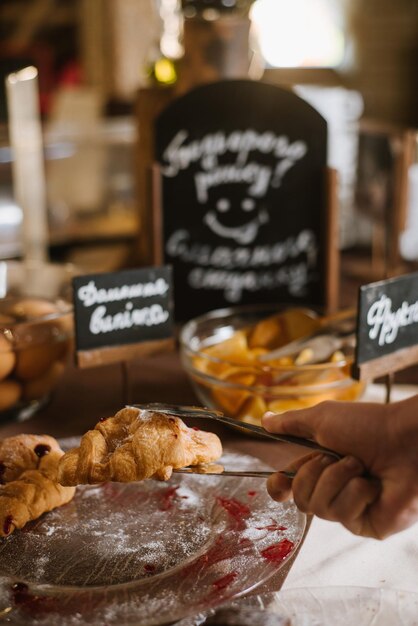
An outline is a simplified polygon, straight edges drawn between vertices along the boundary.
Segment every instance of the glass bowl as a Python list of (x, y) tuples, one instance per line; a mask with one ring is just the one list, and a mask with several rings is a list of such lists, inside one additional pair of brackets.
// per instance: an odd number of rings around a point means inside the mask
[(278, 413), (312, 406), (324, 400), (355, 401), (364, 390), (364, 385), (350, 378), (352, 355), (336, 351), (328, 361), (310, 365), (298, 365), (289, 357), (263, 362), (259, 358), (269, 351), (312, 332), (318, 327), (320, 318), (313, 310), (298, 308), (281, 309), (277, 306), (263, 306), (239, 307), (213, 311), (190, 321), (182, 328), (180, 336), (180, 347), (182, 363), (190, 378), (199, 399), (206, 406), (217, 409), (240, 421), (259, 425), (263, 414), (267, 411)]
[(25, 419), (32, 416), (38, 409), (46, 403), (52, 390), (63, 373), (69, 354), (72, 350), (73, 330), (73, 310), (71, 302), (71, 278), (76, 274), (74, 266), (43, 263), (9, 261), (0, 263), (0, 421), (11, 419)]

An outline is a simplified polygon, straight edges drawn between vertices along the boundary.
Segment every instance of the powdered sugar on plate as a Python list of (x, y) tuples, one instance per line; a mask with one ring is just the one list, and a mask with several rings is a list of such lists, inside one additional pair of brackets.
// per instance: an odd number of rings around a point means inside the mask
[[(265, 581), (286, 561), (301, 538), (305, 519), (292, 504), (277, 505), (267, 496), (264, 480), (249, 478), (234, 478), (199, 475), (176, 475), (167, 483), (150, 480), (137, 483), (113, 483), (79, 488), (72, 502), (43, 516), (0, 542), (0, 607), (12, 607), (7, 619), (13, 624), (104, 624), (113, 625), (141, 623), (145, 626), (176, 620), (224, 602)], [(247, 469), (266, 469), (257, 459), (227, 452), (221, 460), (222, 464)], [(275, 546), (285, 539), (288, 552), (277, 551)], [(275, 561), (262, 556), (271, 548)]]

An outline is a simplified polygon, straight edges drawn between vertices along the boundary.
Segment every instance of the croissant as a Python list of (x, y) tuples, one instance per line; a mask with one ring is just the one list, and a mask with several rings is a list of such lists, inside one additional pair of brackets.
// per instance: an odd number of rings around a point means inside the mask
[(52, 452), (59, 452), (61, 449), (58, 443), (54, 438), (47, 435), (32, 435), (23, 434), (0, 440), (0, 484), (7, 483), (19, 477), (23, 471), (37, 468), (42, 457)]
[[(21, 528), (29, 521), (36, 519), (44, 513), (69, 502), (73, 497), (75, 492), (74, 488), (63, 487), (56, 482), (58, 464), (63, 452), (54, 438), (46, 436), (21, 435), (3, 440), (0, 447), (2, 462), (6, 468), (2, 474), (2, 479), (4, 483), (0, 488), (0, 536), (6, 536), (12, 533), (14, 529)], [(36, 451), (37, 445), (42, 447)]]
[(112, 481), (124, 482), (137, 481), (153, 477), (162, 480), (169, 480), (173, 469), (210, 462), (219, 458), (222, 453), (222, 446), (218, 437), (212, 433), (189, 428), (179, 418), (156, 412), (147, 411), (130, 407), (121, 410), (113, 417), (102, 420), (82, 437), (80, 446), (69, 451), (60, 460), (58, 471), (58, 481), (63, 485), (91, 484)]

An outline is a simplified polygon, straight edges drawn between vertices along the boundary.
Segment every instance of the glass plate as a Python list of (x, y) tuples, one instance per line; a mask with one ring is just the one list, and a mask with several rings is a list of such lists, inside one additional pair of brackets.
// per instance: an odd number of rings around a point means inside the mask
[[(191, 475), (174, 475), (169, 483), (150, 481), (126, 484), (118, 483), (80, 487), (73, 501), (51, 512), (0, 542), (0, 612), (11, 624), (96, 625), (151, 625), (168, 623), (209, 610), (245, 593), (267, 580), (285, 563), (300, 542), (305, 525), (305, 516), (298, 511), (293, 503), (279, 505), (270, 499), (265, 489), (265, 481), (255, 478), (237, 478)], [(221, 461), (225, 466), (241, 469), (269, 469), (256, 458), (227, 452)]]
[(277, 595), (276, 610), (292, 620), (292, 626), (315, 626), (319, 624), (323, 626), (376, 626), (418, 626), (418, 594), (398, 590), (381, 588), (349, 587), (338, 586), (327, 588), (305, 588), (284, 590)]
[(332, 587), (302, 588), (286, 589), (279, 592), (253, 596), (231, 602), (220, 609), (195, 618), (187, 618), (178, 622), (176, 626), (255, 626), (309, 626), (418, 626), (418, 593), (384, 588), (373, 588), (336, 586)]

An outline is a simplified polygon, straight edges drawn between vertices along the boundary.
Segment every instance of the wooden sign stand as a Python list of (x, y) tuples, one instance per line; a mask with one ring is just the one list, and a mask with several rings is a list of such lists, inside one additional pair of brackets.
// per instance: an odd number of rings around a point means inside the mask
[(150, 267), (133, 270), (124, 270), (119, 272), (78, 276), (73, 279), (73, 291), (76, 339), (76, 362), (79, 368), (95, 367), (112, 363), (119, 363), (121, 368), (123, 402), (130, 403), (130, 391), (128, 361), (136, 357), (149, 356), (174, 349), (175, 344), (173, 333), (173, 322), (172, 309), (173, 305), (171, 267)]
[(117, 362), (119, 363), (121, 370), (122, 402), (126, 405), (131, 402), (130, 392), (131, 388), (130, 384), (129, 365), (129, 361), (136, 358), (144, 358), (167, 352), (173, 351), (175, 347), (175, 342), (173, 337), (165, 340), (145, 342), (136, 345), (112, 347), (105, 347), (97, 350), (81, 351), (76, 351), (76, 361), (78, 368), (83, 369), (101, 366)]
[(401, 370), (418, 363), (418, 345), (397, 350), (391, 354), (376, 358), (356, 367), (354, 370), (355, 377), (360, 380), (370, 381), (385, 376), (393, 375), (397, 371)]
[(81, 369), (106, 365), (117, 362), (126, 362), (135, 358), (148, 357), (169, 350), (173, 349), (175, 339), (169, 338), (159, 340), (145, 341), (140, 343), (128, 345), (108, 346), (104, 346), (96, 349), (80, 350), (77, 351), (77, 366)]
[(339, 309), (340, 269), (339, 238), (338, 201), (338, 174), (336, 170), (331, 168), (326, 168), (326, 208), (325, 221), (326, 227), (325, 248), (325, 314), (330, 315), (334, 313)]
[(156, 257), (156, 251), (154, 237), (157, 228), (153, 211), (154, 197), (156, 192), (154, 167), (155, 163), (155, 121), (161, 111), (173, 100), (175, 93), (174, 88), (157, 86), (141, 89), (138, 95), (136, 113), (139, 129), (139, 141), (137, 145), (136, 163), (137, 179), (137, 192), (139, 208), (139, 218), (140, 224), (136, 257), (135, 261), (140, 265), (149, 266), (153, 264)]

